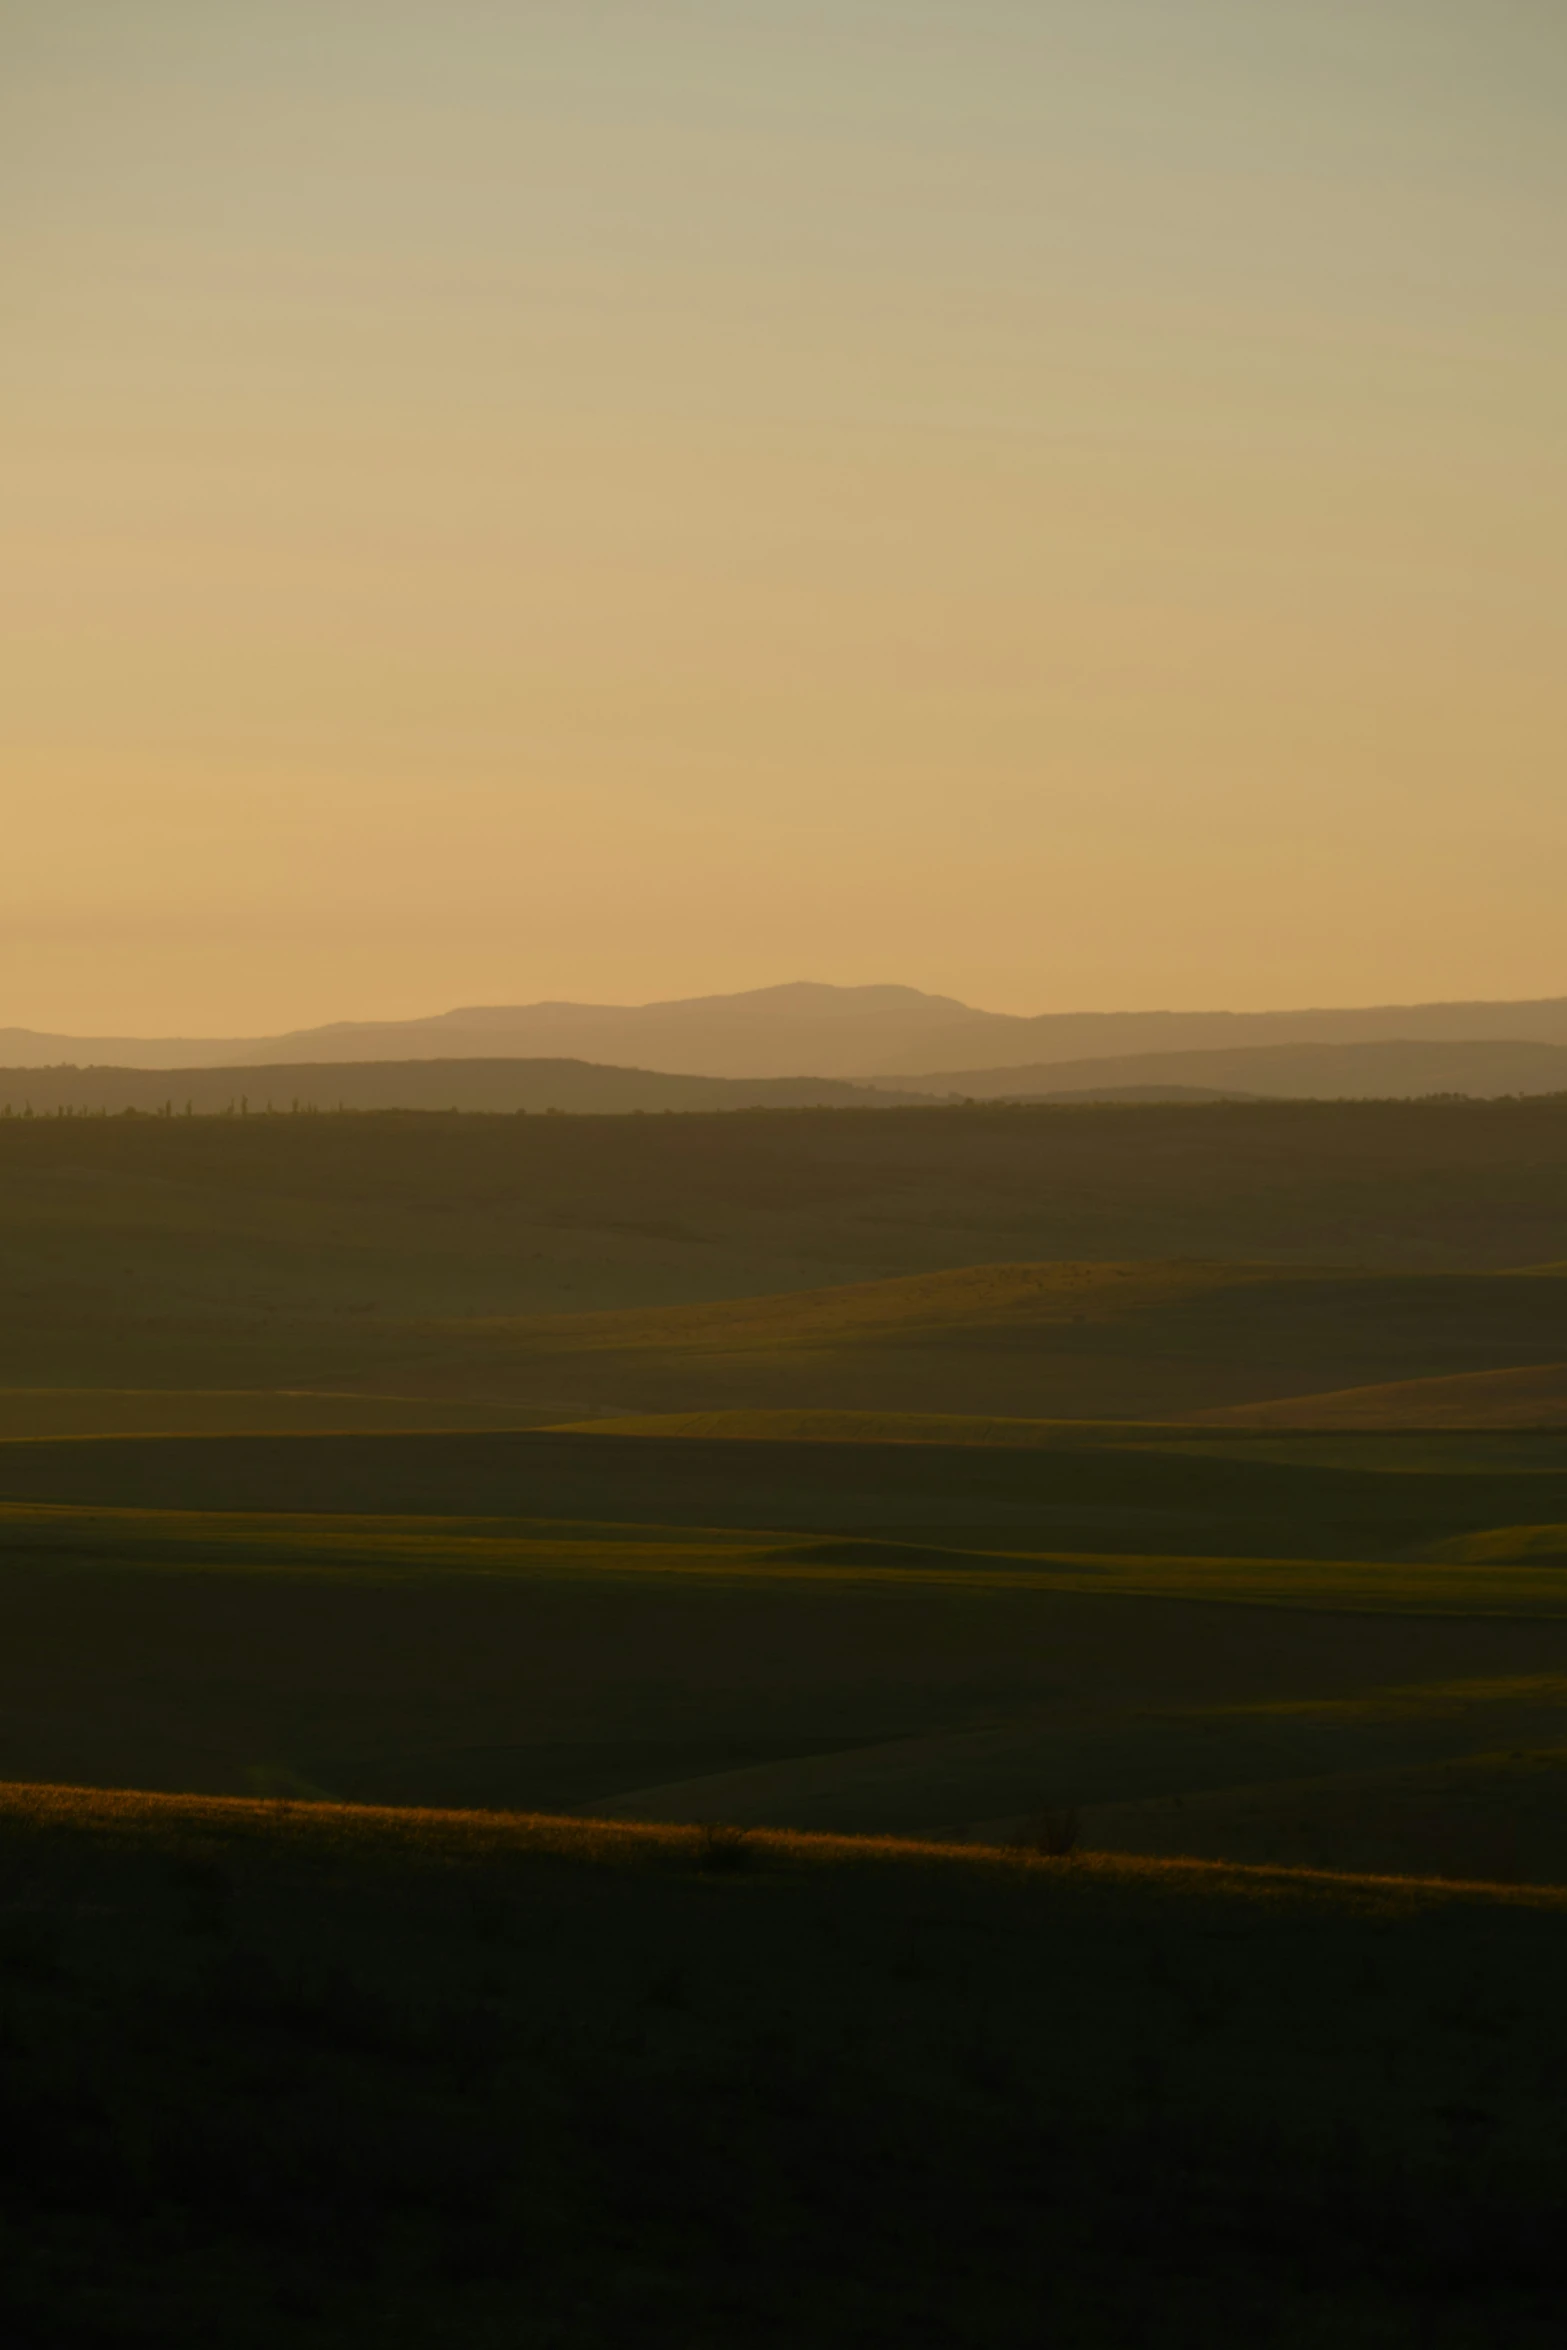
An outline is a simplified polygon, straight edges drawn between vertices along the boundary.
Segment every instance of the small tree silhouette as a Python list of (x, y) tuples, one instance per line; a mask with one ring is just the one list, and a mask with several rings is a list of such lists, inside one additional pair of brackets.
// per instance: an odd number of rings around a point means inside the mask
[(1079, 1847), (1082, 1820), (1076, 1806), (1043, 1806), (1029, 1815), (1021, 1822), (1012, 1839), (1014, 1847), (1045, 1857), (1059, 1858), (1068, 1856)]

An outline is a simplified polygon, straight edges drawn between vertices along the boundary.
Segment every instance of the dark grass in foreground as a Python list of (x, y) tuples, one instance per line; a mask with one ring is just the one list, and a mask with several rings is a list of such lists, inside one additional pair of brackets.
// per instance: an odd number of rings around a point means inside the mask
[(0, 2291), (11, 2339), (25, 2344), (870, 2344), (1554, 2343), (1567, 2259), (1561, 2248), (1567, 1894), (1169, 1863), (1046, 1859), (942, 1846), (14, 1786), (0, 1792), (0, 2160), (6, 2179)]

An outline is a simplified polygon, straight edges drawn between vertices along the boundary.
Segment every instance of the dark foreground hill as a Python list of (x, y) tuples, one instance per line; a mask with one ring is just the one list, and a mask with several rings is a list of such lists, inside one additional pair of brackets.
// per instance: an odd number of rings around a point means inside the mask
[(1564, 1895), (1497, 1889), (516, 1818), (136, 1797), (25, 1787), (0, 1794), (4, 2045), (0, 2315), (27, 2350), (268, 2350), (410, 2349), (867, 2350), (892, 2343), (1011, 2350), (1375, 2343), (1433, 2350), (1554, 2350), (1563, 2290)]

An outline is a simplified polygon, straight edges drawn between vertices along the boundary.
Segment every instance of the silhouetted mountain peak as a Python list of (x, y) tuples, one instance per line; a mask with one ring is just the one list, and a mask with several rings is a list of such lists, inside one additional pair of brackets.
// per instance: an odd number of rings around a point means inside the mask
[[(1288, 1012), (995, 1013), (901, 984), (838, 985), (799, 979), (760, 989), (628, 1006), (553, 1000), (529, 1004), (470, 1006), (408, 1020), (332, 1023), (278, 1037), (214, 1039), (86, 1038), (0, 1030), (0, 1060), (14, 1067), (76, 1062), (164, 1068), (289, 1062), (565, 1057), (673, 1074), (751, 1079), (815, 1077), (921, 1082), (931, 1090), (979, 1091), (965, 1073), (991, 1080), (984, 1090), (1056, 1090), (1046, 1071), (1137, 1056), (1287, 1045), (1521, 1043), (1567, 1045), (1567, 1000), (1326, 1009)], [(1222, 1083), (1165, 1065), (1158, 1074), (1122, 1069), (1098, 1082)]]

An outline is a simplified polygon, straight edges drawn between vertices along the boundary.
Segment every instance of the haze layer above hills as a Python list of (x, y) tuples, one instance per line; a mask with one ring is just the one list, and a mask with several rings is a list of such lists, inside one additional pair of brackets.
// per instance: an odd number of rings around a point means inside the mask
[(745, 1078), (817, 1076), (900, 1080), (943, 1071), (943, 1085), (976, 1071), (1037, 1079), (1046, 1068), (1137, 1055), (1212, 1053), (1241, 1047), (1388, 1042), (1454, 1043), (1498, 1040), (1567, 1046), (1567, 997), (1520, 1003), (1467, 1003), (1246, 1013), (1182, 1012), (1049, 1013), (1028, 1017), (988, 1012), (901, 985), (845, 987), (803, 982), (741, 993), (627, 1007), (548, 1002), (522, 1006), (464, 1008), (413, 1021), (334, 1024), (264, 1039), (77, 1037), (17, 1028), (0, 1030), (0, 1062), (15, 1068), (90, 1063), (151, 1069), (427, 1059), (568, 1058), (690, 1075)]

